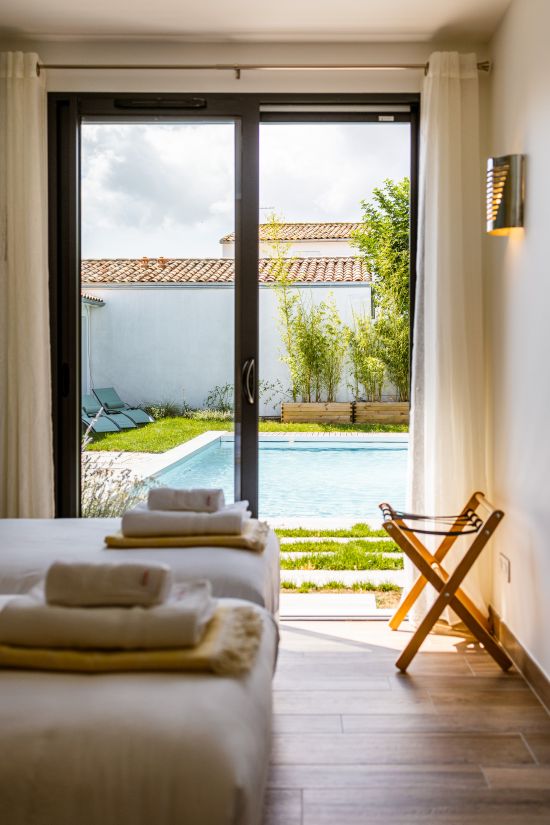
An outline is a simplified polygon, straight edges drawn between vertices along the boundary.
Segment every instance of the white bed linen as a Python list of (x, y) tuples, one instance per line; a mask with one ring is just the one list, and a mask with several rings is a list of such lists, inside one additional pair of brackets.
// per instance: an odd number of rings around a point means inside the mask
[(200, 674), (137, 673), (88, 675), (0, 670), (0, 820), (7, 825), (260, 825), (262, 801), (270, 755), (271, 682), (277, 645), (276, 621), (260, 607), (263, 619), (263, 634), (259, 652), (251, 672), (239, 678)]
[(278, 612), (279, 594), (279, 544), (276, 535), (270, 531), (266, 549), (261, 555), (243, 550), (211, 547), (171, 549), (167, 548), (149, 549), (145, 548), (118, 550), (104, 548), (104, 536), (119, 531), (121, 519), (0, 519), (0, 594), (23, 593), (35, 586), (43, 577), (48, 566), (55, 560), (71, 560), (84, 562), (151, 561), (169, 564), (176, 582), (186, 578), (207, 578), (212, 582), (213, 596), (243, 599), (261, 605), (274, 614)]

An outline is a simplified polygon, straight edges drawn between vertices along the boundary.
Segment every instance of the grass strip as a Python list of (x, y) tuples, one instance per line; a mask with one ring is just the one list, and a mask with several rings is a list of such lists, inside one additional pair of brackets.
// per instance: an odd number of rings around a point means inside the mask
[(376, 584), (367, 581), (363, 582), (358, 582), (348, 585), (336, 580), (323, 584), (319, 584), (309, 581), (298, 584), (291, 581), (281, 581), (281, 590), (285, 592), (298, 592), (302, 593), (315, 592), (363, 592), (386, 593), (392, 593), (401, 594), (402, 588), (391, 583), (382, 583)]
[(385, 529), (372, 529), (368, 523), (358, 522), (348, 529), (326, 529), (304, 528), (279, 528), (275, 530), (276, 534), (280, 537), (288, 537), (292, 538), (307, 537), (350, 538), (383, 537), (387, 536)]
[[(139, 428), (113, 433), (97, 434), (87, 450), (100, 451), (146, 452), (159, 453), (177, 446), (207, 431), (216, 430), (233, 430), (233, 422), (226, 419), (210, 418), (206, 420), (180, 416), (163, 418)], [(260, 432), (284, 433), (289, 432), (311, 432), (328, 433), (333, 432), (358, 433), (381, 432), (408, 432), (408, 425), (352, 424), (319, 424), (315, 423), (299, 424), (285, 424), (275, 421), (261, 421), (259, 425)]]
[(360, 540), (343, 543), (328, 540), (324, 541), (313, 541), (291, 542), (281, 544), (281, 553), (296, 552), (316, 553), (319, 552), (337, 552), (346, 550), (350, 552), (364, 552), (373, 554), (378, 553), (402, 553), (401, 549), (392, 541), (362, 541)]
[(369, 553), (362, 550), (351, 550), (345, 546), (340, 545), (338, 550), (332, 553), (322, 552), (314, 552), (295, 558), (288, 558), (285, 553), (280, 560), (281, 569), (306, 570), (318, 570), (322, 569), (335, 570), (403, 570), (403, 560), (401, 556), (387, 556), (380, 553)]

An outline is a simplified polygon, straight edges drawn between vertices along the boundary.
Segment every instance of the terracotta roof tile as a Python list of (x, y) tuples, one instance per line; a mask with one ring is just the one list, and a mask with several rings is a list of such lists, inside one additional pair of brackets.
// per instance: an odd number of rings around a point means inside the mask
[[(234, 260), (230, 258), (210, 259), (163, 259), (91, 259), (82, 261), (81, 272), (82, 283), (89, 287), (104, 284), (196, 284), (225, 283), (230, 284), (234, 282)], [(370, 278), (364, 262), (354, 257), (291, 258), (289, 273), (295, 283), (354, 283), (369, 282)], [(273, 283), (275, 279), (273, 272), (273, 259), (260, 259), (259, 274), (260, 283)]]
[[(278, 240), (283, 241), (326, 240), (350, 240), (352, 232), (360, 227), (361, 223), (345, 222), (293, 222), (279, 224)], [(265, 242), (275, 240), (270, 224), (260, 224), (260, 240)], [(221, 238), (220, 244), (233, 243), (235, 239), (234, 231)]]
[(98, 297), (84, 291), (81, 291), (81, 298), (88, 302), (99, 305), (103, 305), (104, 303), (103, 299), (99, 298)]

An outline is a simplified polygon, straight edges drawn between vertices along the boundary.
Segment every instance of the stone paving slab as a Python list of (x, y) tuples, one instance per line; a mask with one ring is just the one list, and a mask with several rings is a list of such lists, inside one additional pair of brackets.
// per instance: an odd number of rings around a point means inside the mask
[(317, 617), (330, 618), (359, 618), (377, 616), (386, 616), (389, 612), (376, 609), (375, 595), (370, 593), (362, 594), (330, 594), (316, 593), (304, 594), (282, 593), (280, 597), (280, 618), (313, 618)]

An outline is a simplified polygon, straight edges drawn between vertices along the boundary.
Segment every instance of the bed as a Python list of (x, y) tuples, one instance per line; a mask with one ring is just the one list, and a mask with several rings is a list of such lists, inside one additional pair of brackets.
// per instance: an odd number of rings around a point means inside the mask
[(117, 532), (120, 527), (120, 519), (12, 519), (0, 520), (0, 594), (27, 592), (41, 580), (48, 566), (55, 560), (117, 561), (150, 558), (170, 565), (176, 581), (185, 578), (207, 578), (211, 580), (214, 596), (242, 599), (258, 604), (274, 614), (278, 612), (279, 590), (279, 546), (277, 536), (271, 530), (265, 551), (261, 555), (246, 551), (212, 547), (175, 549), (106, 550), (103, 539), (107, 534)]
[(79, 674), (0, 670), (0, 778), (1, 820), (10, 825), (172, 825), (261, 825), (263, 792), (269, 761), (271, 717), (271, 683), (277, 647), (277, 627), (272, 615), (258, 606), (264, 624), (260, 648), (251, 671), (239, 678), (200, 674), (140, 673), (83, 675)]

